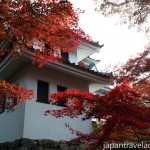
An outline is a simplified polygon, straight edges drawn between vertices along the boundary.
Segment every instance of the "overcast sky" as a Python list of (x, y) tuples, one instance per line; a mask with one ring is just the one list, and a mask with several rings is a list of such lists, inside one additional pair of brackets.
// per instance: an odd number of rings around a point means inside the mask
[(80, 19), (79, 26), (87, 33), (96, 41), (99, 41), (100, 44), (104, 44), (104, 46), (100, 51), (100, 53), (95, 55), (95, 58), (101, 60), (101, 62), (98, 67), (99, 69), (104, 68), (105, 65), (118, 63), (119, 62), (125, 62), (130, 56), (135, 54), (138, 52), (142, 51), (144, 49), (144, 45), (149, 42), (148, 41), (145, 36), (144, 33), (138, 33), (135, 29), (129, 30), (127, 26), (128, 25), (116, 25), (117, 21), (116, 19), (112, 18), (106, 18), (101, 15), (94, 10), (95, 8), (94, 2), (91, 0), (70, 0), (74, 5), (75, 8), (79, 8), (86, 11), (85, 12), (84, 14), (80, 15)]

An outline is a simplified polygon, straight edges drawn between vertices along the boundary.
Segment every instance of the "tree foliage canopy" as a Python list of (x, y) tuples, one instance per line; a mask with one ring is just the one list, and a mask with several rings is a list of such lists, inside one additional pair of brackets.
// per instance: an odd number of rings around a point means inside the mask
[[(81, 138), (88, 142), (90, 141), (95, 147), (100, 146), (103, 142), (132, 141), (145, 141), (150, 139), (149, 129), (150, 123), (150, 84), (149, 80), (150, 66), (150, 51), (149, 48), (135, 58), (129, 60), (120, 70), (116, 70), (115, 79), (119, 84), (111, 90), (104, 96), (96, 95), (86, 92), (82, 92), (78, 90), (71, 90), (50, 95), (50, 103), (56, 105), (59, 99), (62, 99), (67, 101), (65, 108), (58, 110), (46, 110), (45, 115), (51, 114), (56, 117), (61, 117), (68, 116), (72, 118), (83, 115), (83, 121), (94, 117), (100, 119), (99, 126), (96, 131), (89, 134), (84, 134), (75, 130), (68, 125), (66, 125), (71, 131), (79, 136), (76, 140)], [(0, 3), (1, 7), (0, 12), (0, 57), (4, 56), (6, 53), (10, 53), (15, 56), (25, 50), (32, 50), (34, 54), (33, 62), (38, 62), (42, 66), (44, 62), (57, 61), (61, 58), (60, 57), (58, 50), (62, 50), (64, 52), (69, 52), (76, 46), (77, 46), (80, 40), (88, 41), (89, 37), (78, 27), (78, 15), (80, 12), (75, 11), (69, 1), (65, 0), (46, 0), (30, 1), (26, 0), (24, 1), (20, 0), (16, 1), (6, 0), (1, 0)], [(100, 9), (107, 14), (120, 13), (123, 17), (128, 13), (128, 19), (133, 21), (133, 25), (136, 24), (142, 25), (143, 21), (147, 20), (149, 16), (149, 12), (150, 0), (131, 0), (117, 1), (104, 0)], [(18, 102), (22, 102), (33, 97), (33, 91), (15, 85), (11, 85), (5, 81), (0, 80), (0, 104), (4, 102), (5, 98), (12, 99), (13, 101), (18, 100)], [(13, 104), (8, 103), (7, 108), (10, 109)], [(135, 6), (132, 13), (131, 7), (135, 4)], [(47, 48), (45, 48), (45, 44), (47, 44)], [(147, 10), (147, 16), (145, 13)]]
[(129, 25), (129, 27), (134, 26), (139, 26), (137, 27), (141, 30), (144, 30), (145, 32), (149, 32), (150, 28), (149, 26), (149, 22), (148, 22), (150, 18), (150, 0), (93, 0), (96, 1), (98, 5), (97, 6), (96, 10), (100, 12), (102, 12), (102, 14), (106, 16), (110, 16), (115, 14), (119, 14), (122, 23), (128, 23)]
[[(95, 118), (100, 119), (99, 126), (96, 131), (95, 131), (90, 134), (84, 134), (77, 131), (73, 129), (68, 125), (67, 126), (71, 131), (79, 136), (76, 140), (84, 139), (87, 142), (92, 142), (92, 145), (95, 145), (95, 147), (101, 146), (105, 142), (114, 142), (112, 141), (118, 142), (133, 141), (131, 142), (139, 141), (143, 141), (149, 140), (150, 136), (148, 130), (149, 132), (150, 118), (149, 120), (150, 109), (149, 105), (150, 103), (150, 99), (147, 99), (147, 103), (144, 103), (145, 99), (144, 95), (149, 95), (148, 98), (150, 98), (150, 88), (143, 94), (142, 90), (140, 91), (138, 86), (131, 86), (131, 83), (125, 79), (122, 84), (117, 86), (113, 89), (111, 91), (107, 92), (105, 96), (95, 95), (91, 93), (86, 93), (76, 90), (69, 90), (65, 92), (61, 93), (61, 92), (54, 94), (50, 94), (50, 102), (55, 105), (59, 99), (67, 100), (67, 107), (63, 108), (59, 110), (47, 110), (44, 114), (50, 114), (56, 117), (61, 117), (68, 116), (72, 118), (77, 117), (80, 115), (83, 115), (83, 120)], [(143, 137), (147, 137), (144, 140)], [(142, 131), (143, 132), (139, 132), (139, 130)], [(130, 136), (130, 138), (127, 137)]]
[[(55, 94), (50, 95), (50, 102), (55, 105), (59, 99), (65, 99), (67, 102), (67, 107), (59, 110), (47, 110), (44, 114), (50, 114), (56, 117), (70, 116), (72, 118), (80, 116), (78, 115), (83, 115), (83, 121), (87, 119), (95, 118), (100, 119), (98, 129), (90, 134), (84, 134), (77, 131), (68, 125), (66, 125), (72, 132), (77, 134), (78, 138), (74, 140), (82, 139), (88, 142), (91, 142), (93, 146), (98, 147), (103, 145), (103, 142), (145, 142), (149, 141), (150, 137), (150, 122), (149, 118), (150, 106), (150, 50), (148, 46), (145, 51), (137, 55), (137, 57), (129, 59), (127, 63), (123, 65), (118, 69), (117, 67), (114, 71), (114, 81), (118, 84), (113, 89), (107, 92), (105, 96), (94, 95), (90, 93), (86, 93), (76, 90), (72, 90), (61, 93), (60, 92)], [(131, 26), (137, 25), (143, 27), (143, 24), (148, 20), (149, 14), (150, 0), (143, 1), (129, 0), (120, 1), (110, 0), (103, 0), (100, 6), (96, 7), (106, 16), (116, 14), (114, 13), (119, 13), (125, 24), (128, 20)], [(149, 30), (149, 26), (145, 31), (147, 32)]]
[[(29, 90), (24, 87), (23, 87), (16, 85), (12, 85), (3, 80), (0, 80), (0, 112), (2, 112), (3, 108), (4, 104), (5, 105), (5, 109), (9, 110), (13, 110), (15, 105), (18, 105), (16, 104), (21, 103), (25, 101), (26, 100), (31, 100), (34, 96), (34, 94), (32, 90)], [(7, 98), (7, 102), (6, 100)]]
[(134, 58), (130, 58), (126, 63), (121, 66), (119, 66), (119, 69), (116, 65), (114, 68), (114, 80), (115, 78), (117, 82), (122, 82), (125, 78), (129, 78), (132, 82), (140, 82), (144, 81), (143, 82), (149, 79), (150, 77), (150, 47), (147, 47), (147, 49), (141, 53), (138, 54), (137, 57)]
[[(38, 62), (40, 66), (45, 62), (55, 61), (59, 61), (61, 57), (59, 53), (60, 48), (64, 52), (71, 52), (72, 49), (78, 45), (79, 41), (83, 40), (84, 42), (90, 39), (78, 25), (78, 15), (83, 11), (73, 9), (72, 3), (66, 0), (37, 0), (39, 1), (25, 0), (26, 1), (20, 0), (15, 1), (7, 0), (1, 0), (0, 3), (1, 8), (0, 11), (0, 56), (8, 52), (16, 55), (17, 52), (21, 53), (22, 50), (34, 50), (34, 57), (33, 61)], [(44, 47), (46, 43), (46, 48)]]
[[(84, 32), (78, 25), (78, 15), (83, 12), (79, 10), (74, 10), (71, 2), (64, 0), (0, 0), (0, 62), (7, 54), (11, 54), (15, 58), (23, 54), (23, 51), (32, 51), (34, 55), (33, 58), (33, 63), (38, 63), (40, 68), (46, 62), (57, 61), (61, 61), (60, 51), (67, 52), (71, 52), (73, 48), (74, 48), (78, 45), (80, 41), (87, 42), (90, 40), (90, 37), (84, 33)], [(22, 102), (22, 101), (27, 99), (30, 94), (32, 95), (30, 90), (19, 88), (17, 88), (4, 81), (0, 80), (0, 94), (3, 98), (0, 99), (0, 102), (3, 103), (6, 97), (16, 99), (18, 96), (18, 102)]]

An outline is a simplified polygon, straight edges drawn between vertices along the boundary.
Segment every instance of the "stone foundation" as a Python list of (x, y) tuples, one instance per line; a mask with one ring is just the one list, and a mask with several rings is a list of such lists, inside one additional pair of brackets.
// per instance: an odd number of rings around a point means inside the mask
[(0, 143), (0, 150), (86, 150), (87, 148), (87, 147), (84, 143), (74, 142), (76, 141), (69, 143), (67, 143), (63, 141), (59, 141), (59, 142), (51, 140), (43, 139), (45, 140), (35, 140), (24, 138), (16, 140), (14, 142), (10, 142)]

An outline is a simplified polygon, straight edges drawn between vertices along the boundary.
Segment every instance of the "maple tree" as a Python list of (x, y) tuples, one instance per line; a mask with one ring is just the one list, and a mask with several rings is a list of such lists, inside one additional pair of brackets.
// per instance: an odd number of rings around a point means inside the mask
[[(116, 68), (114, 70), (114, 78), (116, 82), (121, 83), (125, 78), (129, 78), (132, 82), (132, 85), (135, 91), (136, 91), (141, 95), (137, 102), (137, 105), (139, 105), (143, 107), (144, 108), (149, 108), (150, 106), (150, 48), (148, 45), (147, 47), (143, 52), (138, 54), (137, 57), (133, 58), (131, 58), (123, 65), (120, 66), (122, 67)], [(140, 130), (138, 129), (134, 130), (136, 131), (136, 137), (142, 141), (148, 141), (150, 137), (149, 132), (150, 129), (148, 125), (148, 128)], [(125, 131), (126, 133), (124, 137), (126, 141), (134, 141), (135, 139), (131, 136), (131, 132), (128, 133), (125, 129)]]
[[(26, 100), (31, 100), (34, 96), (34, 94), (32, 90), (29, 90), (23, 87), (16, 85), (12, 85), (8, 83), (4, 80), (0, 80), (0, 112), (2, 112), (4, 108), (5, 109), (9, 110), (9, 111), (14, 109), (14, 106), (18, 104), (19, 103), (24, 102)], [(2, 104), (6, 103), (5, 104), (5, 105)], [(5, 106), (5, 108), (2, 107)], [(6, 100), (7, 97), (7, 102)]]
[(71, 52), (72, 49), (78, 45), (79, 41), (87, 41), (91, 38), (84, 33), (84, 32), (78, 25), (78, 15), (83, 12), (79, 10), (74, 10), (72, 5), (73, 4), (66, 0), (40, 0), (36, 1), (28, 0), (24, 1), (20, 0), (15, 1), (7, 0), (2, 0), (0, 3), (1, 7), (0, 12), (0, 43), (1, 41), (0, 50), (0, 57), (6, 53), (12, 53), (13, 56), (19, 52), (19, 55), (24, 50), (33, 50), (34, 54), (33, 62), (38, 62), (40, 66), (45, 62), (55, 61), (59, 61), (61, 57), (59, 51), (67, 52)]
[[(92, 146), (99, 147), (105, 142), (119, 141), (120, 140), (124, 141), (127, 137), (132, 135), (131, 141), (140, 141), (142, 136), (149, 138), (150, 111), (149, 104), (150, 97), (149, 84), (149, 48), (143, 53), (139, 54), (138, 58), (130, 59), (126, 65), (122, 66), (122, 70), (116, 70), (115, 79), (117, 82), (121, 83), (108, 92), (103, 96), (95, 95), (91, 93), (85, 93), (74, 89), (50, 95), (50, 102), (55, 105), (59, 99), (67, 100), (67, 107), (57, 110), (46, 110), (45, 115), (51, 114), (56, 117), (70, 116), (72, 118), (77, 117), (80, 115), (84, 115), (83, 120), (94, 118), (98, 118), (100, 121), (100, 125), (95, 131), (90, 134), (84, 134), (77, 131), (68, 125), (66, 125), (72, 132), (77, 134), (79, 136), (75, 140), (83, 139), (86, 142), (92, 142)], [(55, 0), (24, 1), (20, 0), (16, 1), (6, 0), (1, 0), (0, 3), (1, 7), (0, 12), (0, 58), (2, 59), (6, 54), (10, 54), (15, 57), (23, 53), (24, 50), (28, 50), (33, 51), (34, 55), (33, 59), (33, 63), (37, 62), (41, 68), (44, 62), (59, 61), (60, 59), (59, 51), (60, 49), (64, 52), (70, 52), (73, 48), (77, 46), (80, 40), (89, 41), (89, 36), (84, 33), (78, 26), (78, 14), (82, 12), (73, 10), (71, 3), (69, 1)], [(27, 89), (16, 85), (11, 85), (5, 81), (0, 80), (0, 103), (3, 103), (6, 97), (11, 101), (6, 105), (8, 109), (12, 109), (13, 104), (17, 101), (22, 102), (33, 97), (33, 91)], [(126, 78), (130, 78), (133, 82), (132, 85)], [(138, 134), (144, 134), (140, 136), (140, 138)], [(139, 76), (144, 77), (139, 79)]]
[[(137, 57), (129, 59), (127, 63), (123, 65), (119, 68), (115, 68), (114, 73), (114, 81), (118, 84), (104, 96), (95, 95), (91, 93), (86, 93), (76, 90), (70, 90), (62, 93), (60, 92), (50, 95), (50, 103), (56, 105), (59, 99), (67, 100), (67, 107), (59, 110), (46, 110), (45, 115), (49, 114), (57, 117), (61, 117), (68, 116), (72, 118), (77, 117), (80, 115), (83, 115), (83, 121), (89, 119), (96, 118), (100, 120), (96, 130), (90, 134), (81, 133), (77, 131), (68, 125), (66, 125), (72, 133), (75, 133), (78, 137), (73, 140), (83, 140), (86, 142), (92, 143), (92, 148), (102, 147), (104, 142), (110, 143), (113, 142), (148, 142), (150, 139), (150, 121), (149, 119), (150, 105), (150, 49), (148, 46), (145, 51), (141, 53), (139, 53)], [(106, 16), (110, 14), (122, 12), (124, 15), (124, 10), (122, 7), (126, 9), (126, 5), (132, 6), (134, 2), (136, 3), (136, 7), (133, 10), (135, 14), (134, 16), (129, 12), (129, 20), (133, 19), (130, 25), (138, 24), (139, 27), (144, 23), (149, 16), (149, 12), (148, 10), (146, 16), (142, 13), (143, 9), (140, 8), (145, 4), (144, 10), (147, 6), (149, 8), (149, 1), (129, 1), (128, 0), (123, 3), (118, 2), (118, 4), (110, 3), (110, 1), (104, 0), (103, 3), (102, 8)], [(136, 9), (138, 7), (139, 9), (139, 15)], [(148, 32), (148, 28), (144, 31)]]
[(135, 58), (131, 58), (124, 64), (120, 66), (119, 65), (119, 69), (116, 65), (114, 68), (114, 78), (117, 82), (121, 82), (122, 81), (126, 78), (128, 78), (133, 81), (136, 82), (141, 82), (146, 80), (150, 78), (150, 64), (149, 66), (150, 62), (150, 47), (148, 46), (144, 51), (138, 54)]
[(70, 116), (72, 118), (80, 116), (78, 115), (83, 115), (83, 121), (87, 119), (97, 118), (99, 120), (99, 124), (96, 130), (90, 134), (84, 134), (77, 131), (68, 125), (66, 125), (72, 133), (75, 133), (79, 137), (73, 140), (83, 140), (86, 142), (92, 143), (92, 147), (102, 147), (104, 142), (110, 143), (113, 142), (147, 142), (150, 138), (150, 131), (149, 127), (150, 123), (149, 117), (150, 107), (150, 79), (149, 81), (150, 73), (150, 66), (149, 47), (142, 53), (138, 54), (138, 56), (134, 58), (129, 59), (127, 63), (121, 66), (121, 68), (114, 70), (114, 81), (121, 84), (118, 85), (108, 92), (107, 92), (105, 96), (95, 95), (91, 93), (86, 93), (76, 90), (70, 90), (62, 93), (60, 92), (50, 95), (50, 102), (55, 105), (60, 99), (67, 100), (67, 107), (59, 110), (48, 110), (44, 113), (47, 115), (50, 114), (56, 117)]
[(148, 32), (149, 34), (150, 29), (149, 25), (150, 11), (150, 0), (120, 0), (122, 1), (114, 0), (93, 0), (97, 2), (96, 9), (96, 10), (106, 16), (111, 16), (117, 14), (119, 14), (121, 23), (127, 23), (129, 26), (130, 27), (136, 26), (139, 30), (140, 31)]
[(149, 117), (150, 107), (150, 80), (149, 82), (150, 74), (150, 50), (148, 46), (145, 51), (141, 53), (139, 53), (137, 57), (129, 59), (127, 63), (118, 68), (115, 68), (114, 73), (114, 81), (119, 84), (111, 90), (107, 92), (105, 96), (94, 95), (91, 93), (86, 93), (76, 90), (70, 90), (62, 93), (60, 92), (50, 95), (50, 102), (55, 105), (60, 99), (67, 100), (67, 107), (59, 110), (48, 110), (44, 113), (47, 115), (50, 114), (56, 117), (70, 116), (72, 118), (80, 116), (78, 115), (83, 115), (83, 120), (95, 118), (100, 119), (99, 124), (96, 130), (90, 134), (84, 134), (77, 131), (68, 125), (66, 125), (72, 133), (75, 133), (78, 137), (73, 140), (83, 140), (86, 142), (92, 143), (92, 147), (102, 147), (104, 142), (147, 142), (150, 138), (150, 127), (149, 129), (150, 122)]
[[(33, 64), (37, 63), (39, 67), (42, 67), (44, 63), (54, 61), (61, 61), (60, 50), (64, 52), (71, 52), (72, 49), (78, 45), (80, 41), (87, 42), (90, 40), (90, 37), (84, 33), (84, 32), (78, 25), (78, 15), (83, 12), (79, 10), (74, 10), (71, 2), (64, 0), (20, 0), (0, 0), (0, 59), (0, 63), (4, 57), (8, 54), (15, 58), (23, 54), (24, 51), (33, 51)], [(17, 97), (17, 95), (21, 98), (20, 101), (27, 99), (25, 93), (31, 92), (26, 89), (20, 90), (19, 86), (20, 94), (16, 92), (16, 86), (12, 86), (8, 83), (7, 83), (0, 79), (0, 95), (4, 95), (8, 97), (12, 96), (12, 98)], [(7, 88), (7, 92), (3, 90), (3, 86)], [(2, 104), (3, 102), (2, 98), (1, 100)], [(21, 95), (25, 96), (20, 97)]]
[(149, 136), (148, 128), (150, 123), (149, 115), (150, 111), (149, 107), (143, 103), (140, 103), (143, 97), (143, 93), (137, 92), (137, 89), (132, 86), (129, 81), (125, 80), (122, 84), (117, 86), (108, 92), (107, 92), (105, 96), (95, 95), (91, 93), (86, 93), (76, 90), (69, 90), (65, 92), (59, 92), (55, 94), (50, 94), (50, 102), (55, 105), (60, 99), (67, 100), (67, 107), (63, 108), (59, 110), (48, 110), (44, 113), (47, 115), (50, 114), (56, 117), (61, 117), (68, 116), (72, 118), (77, 117), (80, 115), (83, 115), (83, 120), (89, 119), (96, 118), (100, 120), (104, 120), (104, 122), (102, 121), (100, 126), (95, 131), (90, 134), (84, 134), (77, 131), (73, 129), (67, 125), (67, 126), (72, 132), (77, 134), (79, 137), (73, 140), (79, 140), (83, 139), (87, 142), (92, 142), (92, 146), (94, 145), (97, 147), (102, 146), (103, 142), (108, 142), (117, 141), (117, 139), (123, 140), (123, 137), (128, 134), (129, 131), (132, 135), (135, 141), (141, 140), (137, 135), (136, 130), (142, 129), (147, 131), (145, 135)]

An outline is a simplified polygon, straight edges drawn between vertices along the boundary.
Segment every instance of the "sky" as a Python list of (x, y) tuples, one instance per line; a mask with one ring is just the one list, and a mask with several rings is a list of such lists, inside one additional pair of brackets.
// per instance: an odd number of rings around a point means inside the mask
[(144, 46), (148, 43), (148, 39), (146, 37), (144, 33), (140, 33), (135, 29), (128, 29), (128, 25), (117, 25), (118, 21), (115, 17), (105, 17), (101, 15), (97, 12), (95, 10), (95, 3), (91, 0), (70, 0), (73, 4), (75, 9), (76, 8), (80, 8), (81, 10), (85, 10), (84, 14), (80, 15), (79, 20), (79, 25), (85, 32), (91, 36), (94, 41), (99, 41), (99, 45), (104, 44), (104, 45), (105, 46), (100, 49), (100, 53), (94, 55), (95, 60), (96, 59), (100, 59), (101, 61), (98, 65), (98, 69), (100, 70), (105, 68), (105, 65), (109, 65), (109, 64), (113, 65), (127, 61), (130, 56), (135, 55), (139, 52), (143, 51), (144, 50)]

